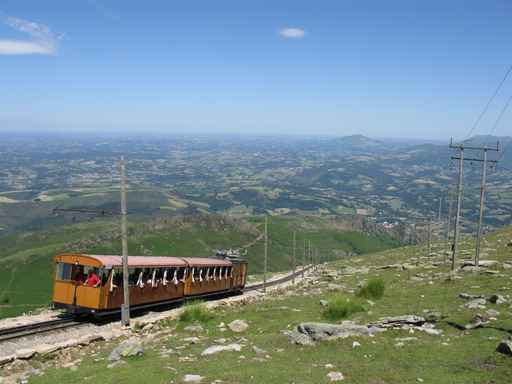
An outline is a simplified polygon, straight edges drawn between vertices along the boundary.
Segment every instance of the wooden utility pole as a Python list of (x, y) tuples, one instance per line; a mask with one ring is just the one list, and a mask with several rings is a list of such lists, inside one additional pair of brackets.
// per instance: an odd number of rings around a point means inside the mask
[(130, 322), (130, 305), (129, 282), (128, 254), (127, 231), (127, 214), (126, 191), (125, 169), (124, 156), (122, 156), (120, 162), (121, 190), (121, 229), (122, 251), (123, 282), (123, 291), (124, 301), (121, 310), (121, 321), (123, 326), (129, 326)]
[(309, 239), (308, 242), (308, 263), (309, 261), (312, 265), (313, 264), (312, 261), (311, 245), (311, 241)]
[(293, 248), (292, 265), (293, 275), (292, 280), (292, 284), (295, 284), (296, 263), (296, 231), (293, 231)]
[(427, 242), (428, 240), (427, 252), (428, 252), (427, 256), (430, 257), (431, 255), (431, 249), (432, 231), (431, 224), (432, 220), (430, 216), (429, 217), (427, 225), (428, 235)]
[(442, 220), (442, 195), (439, 199), (439, 203), (438, 216), (438, 222), (441, 222)]
[(449, 239), (450, 237), (451, 224), (452, 210), (452, 205), (453, 201), (450, 197), (448, 203), (449, 201), (448, 215), (446, 223), (445, 245), (444, 262), (446, 265), (446, 254), (448, 250)]
[(304, 239), (303, 246), (304, 244), (303, 255), (302, 272), (302, 277), (304, 280), (304, 275), (306, 264), (306, 239)]
[[(457, 203), (455, 224), (454, 237), (454, 242), (452, 248), (451, 272), (455, 272), (455, 260), (458, 253), (458, 244), (460, 228), (460, 219), (462, 199), (463, 185), (463, 175), (464, 153), (464, 146), (463, 144), (458, 147), (459, 151), (459, 171), (457, 189)], [(449, 147), (452, 148), (452, 142)]]
[(267, 271), (268, 263), (267, 265), (268, 251), (268, 217), (269, 216), (265, 215), (265, 223), (264, 230), (265, 234), (264, 255), (264, 264), (263, 285), (263, 291), (266, 292), (266, 279)]
[[(483, 219), (485, 190), (485, 180), (487, 163), (497, 163), (497, 160), (487, 160), (487, 150), (499, 152), (499, 143), (496, 144), (496, 147), (486, 147), (488, 146), (478, 147), (464, 146), (464, 144), (459, 144), (455, 145), (451, 140), (449, 148), (459, 149), (460, 156), (452, 156), (451, 158), (455, 160), (459, 160), (459, 175), (457, 193), (457, 209), (452, 259), (452, 272), (455, 268), (455, 259), (458, 252), (458, 242), (460, 234), (460, 213), (462, 201), (463, 179), (463, 165), (464, 161), (479, 162), (483, 163), (480, 200), (480, 214), (477, 235), (475, 261), (475, 266), (478, 267), (479, 260), (481, 233), (481, 220)], [(473, 158), (464, 158), (464, 149), (470, 150), (483, 151), (483, 159)]]
[[(475, 257), (475, 266), (477, 267), (479, 266), (480, 252), (482, 232), (482, 226), (484, 210), (485, 194), (486, 185), (487, 159), (487, 148), (484, 148), (483, 152), (482, 169), (481, 182), (480, 197), (479, 218), (477, 232), (476, 248)], [(495, 149), (498, 150), (498, 145)]]

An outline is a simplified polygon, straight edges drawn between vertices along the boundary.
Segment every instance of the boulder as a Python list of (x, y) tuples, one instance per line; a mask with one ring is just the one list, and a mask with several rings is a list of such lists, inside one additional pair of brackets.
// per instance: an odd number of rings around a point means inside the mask
[(459, 293), (459, 297), (463, 299), (472, 300), (477, 299), (484, 298), (484, 295), (477, 295), (465, 293)]
[(200, 383), (203, 381), (204, 377), (201, 376), (196, 374), (186, 374), (183, 378), (183, 382), (186, 383)]
[(508, 339), (509, 340), (502, 340), (498, 345), (496, 351), (503, 354), (510, 356), (512, 356), (512, 340)]
[(327, 374), (328, 379), (332, 382), (335, 382), (344, 380), (344, 377), (342, 373), (341, 372), (337, 372), (333, 371)]
[(233, 343), (232, 344), (222, 345), (216, 345), (209, 347), (202, 352), (201, 355), (204, 356), (210, 355), (225, 351), (229, 351), (240, 352), (242, 348), (241, 344)]
[(140, 356), (145, 352), (140, 341), (136, 339), (130, 339), (124, 341), (117, 346), (110, 354), (108, 358), (109, 362), (117, 361), (121, 359), (121, 357), (129, 357)]
[(319, 302), (321, 306), (326, 307), (328, 306), (328, 301), (326, 300), (320, 300)]
[(420, 316), (414, 315), (402, 315), (404, 316), (386, 317), (382, 318), (378, 321), (371, 324), (376, 327), (383, 328), (399, 328), (405, 326), (422, 326), (426, 321), (426, 319)]
[(506, 300), (504, 296), (498, 294), (494, 294), (490, 296), (489, 295), (488, 301), (494, 304), (503, 304), (507, 302), (507, 298)]
[(340, 324), (318, 323), (302, 323), (298, 325), (297, 330), (300, 333), (309, 336), (310, 340), (317, 341), (331, 339), (347, 338), (353, 336), (368, 336), (380, 331), (376, 328), (371, 326), (358, 325), (351, 321), (344, 321)]
[(204, 331), (204, 329), (202, 326), (198, 324), (193, 324), (195, 325), (190, 325), (185, 327), (184, 330), (188, 332), (199, 333), (200, 333)]
[(248, 327), (248, 325), (246, 321), (242, 320), (235, 320), (228, 324), (229, 329), (234, 332), (239, 333), (244, 332)]
[(468, 308), (469, 309), (485, 309), (486, 301), (486, 300), (482, 298), (477, 298), (479, 299), (475, 299), (465, 304), (464, 307)]
[(295, 330), (291, 331), (287, 330), (282, 331), (282, 333), (289, 338), (290, 342), (293, 344), (301, 345), (306, 346), (311, 346), (316, 344), (313, 341), (309, 336), (299, 332)]

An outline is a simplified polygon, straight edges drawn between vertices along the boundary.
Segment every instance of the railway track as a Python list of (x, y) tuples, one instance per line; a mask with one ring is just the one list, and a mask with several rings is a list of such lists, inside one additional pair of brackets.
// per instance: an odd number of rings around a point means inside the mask
[(56, 330), (63, 329), (76, 326), (82, 323), (77, 321), (71, 316), (51, 320), (2, 329), (0, 329), (0, 342), (1, 342), (27, 336), (44, 333)]
[[(0, 343), (5, 341), (38, 334), (74, 327), (85, 323), (77, 320), (73, 315), (45, 321), (8, 328), (0, 329)], [(293, 273), (278, 279), (266, 282), (266, 286), (269, 287), (291, 281), (295, 277), (302, 275), (302, 270), (299, 270), (293, 274)], [(243, 291), (248, 292), (263, 289), (263, 282), (245, 287)], [(304, 271), (310, 270), (313, 266), (308, 266)]]

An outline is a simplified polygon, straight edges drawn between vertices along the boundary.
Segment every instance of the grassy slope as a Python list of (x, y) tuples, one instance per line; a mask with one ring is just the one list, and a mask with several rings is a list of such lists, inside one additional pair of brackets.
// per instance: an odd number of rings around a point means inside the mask
[[(326, 375), (329, 371), (342, 371), (348, 383), (415, 383), (419, 382), (432, 383), (509, 383), (512, 375), (512, 359), (494, 352), (498, 341), (508, 335), (504, 332), (494, 329), (479, 329), (463, 332), (451, 327), (444, 321), (436, 325), (445, 332), (442, 336), (433, 336), (420, 332), (388, 331), (371, 338), (360, 337), (321, 343), (313, 347), (292, 346), (280, 331), (292, 327), (303, 321), (323, 321), (319, 299), (331, 299), (341, 295), (350, 297), (359, 282), (378, 275), (386, 281), (386, 294), (372, 306), (366, 303), (367, 312), (353, 315), (352, 320), (363, 323), (388, 315), (421, 314), (426, 310), (440, 311), (451, 320), (467, 324), (478, 310), (469, 310), (460, 306), (467, 302), (457, 297), (460, 292), (483, 294), (499, 293), (506, 296), (512, 288), (512, 270), (498, 268), (500, 275), (464, 273), (463, 278), (447, 281), (445, 277), (436, 277), (439, 272), (448, 272), (448, 266), (434, 267), (426, 259), (422, 266), (408, 271), (372, 269), (370, 273), (345, 276), (336, 282), (345, 285), (343, 292), (329, 292), (324, 288), (321, 294), (309, 294), (307, 289), (298, 288), (293, 295), (277, 294), (269, 300), (239, 307), (215, 310), (216, 318), (205, 324), (208, 334), (199, 344), (191, 345), (182, 339), (191, 335), (182, 329), (182, 325), (171, 322), (164, 326), (178, 327), (172, 336), (148, 344), (144, 357), (129, 359), (128, 363), (115, 369), (106, 369), (106, 357), (115, 344), (102, 343), (71, 359), (93, 353), (96, 360), (85, 358), (77, 373), (67, 369), (51, 369), (31, 383), (73, 382), (79, 375), (85, 381), (108, 383), (137, 383), (141, 381), (156, 383), (180, 382), (185, 374), (199, 374), (206, 377), (205, 382), (221, 380), (225, 383), (328, 383)], [(250, 327), (243, 335), (246, 345), (241, 353), (225, 352), (206, 357), (200, 356), (200, 352), (221, 336), (235, 342), (241, 335), (220, 331), (217, 326), (221, 321), (226, 323), (236, 318), (248, 320)], [(408, 247), (336, 262), (337, 268), (382, 265), (397, 262), (410, 262), (411, 258), (424, 256), (424, 249)], [(511, 250), (504, 245), (512, 234), (512, 229), (488, 236), (486, 243), (487, 258), (503, 261), (511, 261)], [(487, 305), (501, 312), (494, 326), (512, 329), (510, 302), (504, 305)], [(180, 355), (160, 357), (159, 350), (180, 347)], [(269, 357), (262, 360), (251, 349), (251, 344), (265, 349)], [(417, 337), (400, 348), (395, 345), (398, 337)], [(428, 275), (422, 282), (410, 278), (417, 273)], [(469, 256), (473, 247), (470, 241), (463, 245)], [(193, 361), (179, 361), (182, 356), (189, 356)], [(354, 339), (362, 344), (357, 348), (352, 347)], [(332, 364), (335, 368), (326, 368), (325, 364)], [(433, 259), (442, 260), (442, 255)]]
[[(53, 264), (50, 259), (59, 252), (74, 251), (102, 254), (120, 254), (120, 242), (116, 234), (118, 223), (110, 221), (95, 221), (55, 228), (47, 231), (0, 238), (0, 303), (7, 297), (10, 302), (0, 306), (0, 318), (20, 314), (50, 303)], [(258, 237), (259, 233), (257, 226), (241, 221), (226, 220), (218, 216), (207, 216), (208, 218), (189, 219), (182, 221), (157, 221), (154, 225), (146, 223), (131, 223), (129, 249), (131, 254), (150, 255), (209, 256), (214, 254), (214, 249), (232, 247), (236, 248), (250, 243)], [(269, 270), (274, 271), (290, 269), (290, 231), (297, 228), (299, 245), (305, 233), (317, 244), (322, 244), (324, 248), (361, 252), (377, 249), (382, 249), (395, 245), (389, 238), (373, 237), (358, 233), (337, 231), (324, 221), (317, 219), (307, 228), (299, 228), (299, 220), (294, 218), (286, 219), (272, 219), (269, 229), (271, 237)], [(250, 248), (247, 256), (252, 274), (261, 272), (263, 263), (263, 244), (260, 240)]]

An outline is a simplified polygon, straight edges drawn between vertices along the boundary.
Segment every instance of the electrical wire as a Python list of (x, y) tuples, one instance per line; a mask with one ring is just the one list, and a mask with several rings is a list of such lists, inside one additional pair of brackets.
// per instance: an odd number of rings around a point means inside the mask
[(477, 127), (485, 114), (488, 110), (491, 104), (499, 92), (501, 88), (507, 79), (509, 75), (512, 71), (512, 64), (511, 64), (506, 72), (506, 74), (498, 85), (494, 92), (483, 109), (473, 125), (470, 130), (464, 141), (465, 142), (469, 140), (471, 136), (471, 135)]

